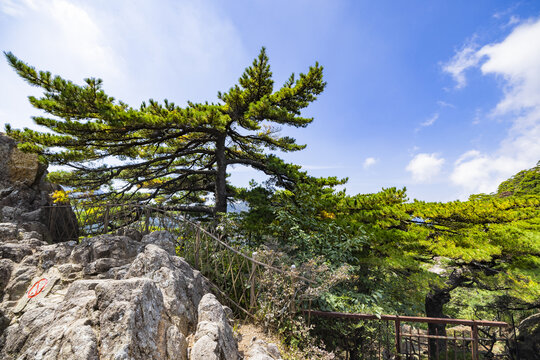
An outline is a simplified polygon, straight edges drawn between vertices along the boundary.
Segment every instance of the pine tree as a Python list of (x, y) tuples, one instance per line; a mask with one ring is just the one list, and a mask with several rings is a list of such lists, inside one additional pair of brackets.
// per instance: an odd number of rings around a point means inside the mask
[[(429, 255), (433, 260), (432, 271), (439, 278), (432, 282), (425, 299), (426, 317), (445, 317), (445, 307), (458, 294), (465, 294), (469, 291), (483, 291), (486, 295), (482, 301), (484, 307), (494, 311), (513, 309), (540, 309), (540, 273), (537, 268), (540, 263), (540, 195), (515, 196), (500, 198), (496, 196), (474, 195), (467, 202), (430, 203), (416, 202), (406, 205), (407, 211), (413, 215), (409, 231), (417, 236), (418, 242), (424, 256)], [(429, 334), (445, 334), (444, 325), (429, 324)], [(436, 348), (434, 340), (430, 340), (432, 352)], [(440, 342), (439, 348), (445, 344)]]
[(520, 171), (509, 179), (501, 183), (498, 188), (497, 195), (501, 197), (515, 195), (535, 194), (540, 195), (540, 161), (538, 161), (535, 167)]
[[(151, 99), (136, 109), (107, 95), (102, 89), (102, 80), (93, 78), (85, 79), (85, 85), (80, 86), (48, 72), (37, 71), (10, 53), (5, 53), (8, 62), (22, 78), (32, 85), (42, 88), (44, 92), (42, 98), (29, 97), (30, 104), (50, 115), (34, 117), (34, 123), (47, 127), (50, 131), (44, 132), (28, 129), (16, 130), (7, 125), (6, 130), (9, 135), (20, 141), (22, 150), (38, 153), (43, 162), (68, 167), (71, 171), (57, 171), (49, 174), (50, 180), (73, 189), (73, 194), (97, 201), (158, 203), (182, 210), (216, 213), (226, 212), (228, 199), (235, 195), (235, 189), (227, 183), (227, 169), (229, 165), (242, 164), (264, 172), (279, 186), (290, 189), (301, 175), (298, 166), (286, 163), (276, 155), (268, 154), (265, 150), (297, 151), (306, 147), (295, 143), (293, 138), (279, 135), (280, 128), (275, 125), (306, 126), (314, 119), (302, 117), (301, 112), (324, 90), (323, 69), (318, 63), (297, 78), (293, 74), (279, 90), (275, 91), (266, 51), (263, 47), (259, 55), (244, 72), (238, 83), (225, 93), (218, 93), (219, 103), (189, 103), (184, 108), (166, 100), (161, 104)], [(205, 205), (206, 197), (213, 192), (215, 204), (212, 208)]]

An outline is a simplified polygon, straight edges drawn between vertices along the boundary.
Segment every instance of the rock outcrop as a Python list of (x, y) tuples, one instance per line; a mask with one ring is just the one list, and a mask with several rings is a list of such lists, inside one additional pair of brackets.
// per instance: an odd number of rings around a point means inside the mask
[(207, 280), (182, 259), (174, 254), (174, 237), (167, 232), (155, 232), (138, 239), (126, 236), (103, 235), (77, 242), (73, 241), (49, 245), (39, 232), (26, 230), (16, 224), (0, 224), (0, 342), (0, 358), (8, 360), (97, 359), (145, 359), (205, 359), (234, 360), (240, 358), (231, 327), (227, 318), (228, 308), (222, 306), (209, 291)]
[(198, 307), (199, 320), (195, 336), (195, 342), (191, 354), (191, 360), (234, 360), (238, 359), (238, 350), (236, 341), (230, 328), (224, 308), (212, 294), (207, 294), (202, 299)]
[(247, 356), (251, 360), (282, 360), (280, 352), (278, 348), (275, 344), (270, 343), (270, 344), (261, 339), (256, 339), (256, 338), (252, 340)]
[(75, 215), (69, 207), (52, 208), (53, 203), (50, 194), (61, 187), (54, 185), (45, 180), (46, 166), (38, 161), (37, 155), (23, 152), (17, 148), (17, 142), (11, 138), (0, 133), (0, 223), (7, 222), (14, 223), (21, 227), (27, 232), (35, 231), (41, 234), (45, 241), (56, 243), (68, 239), (76, 239), (78, 235), (77, 223)]

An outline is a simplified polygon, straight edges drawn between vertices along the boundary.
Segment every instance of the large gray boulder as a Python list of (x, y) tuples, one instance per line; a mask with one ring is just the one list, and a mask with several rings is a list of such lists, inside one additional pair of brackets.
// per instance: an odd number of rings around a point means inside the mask
[(213, 294), (206, 294), (200, 302), (198, 307), (199, 321), (195, 335), (195, 342), (191, 351), (191, 360), (236, 360), (240, 358), (237, 343), (228, 320), (223, 306), (221, 305)]
[(70, 207), (52, 208), (53, 203), (50, 194), (57, 190), (62, 189), (57, 185), (53, 185), (45, 180), (46, 166), (38, 161), (37, 155), (23, 152), (17, 148), (17, 142), (4, 134), (0, 133), (0, 223), (10, 223), (15, 224), (27, 231), (38, 231), (47, 242), (58, 242), (78, 238), (77, 220)]
[[(0, 241), (0, 360), (31, 360), (74, 359), (89, 360), (106, 359), (155, 360), (220, 359), (233, 360), (239, 358), (236, 342), (226, 314), (226, 310), (209, 291), (208, 281), (182, 259), (174, 254), (174, 236), (165, 232), (152, 233), (140, 239), (116, 235), (103, 235), (93, 238), (56, 244), (47, 244), (37, 232), (26, 232), (20, 228), (5, 225)], [(190, 348), (188, 339), (194, 339), (194, 345)]]

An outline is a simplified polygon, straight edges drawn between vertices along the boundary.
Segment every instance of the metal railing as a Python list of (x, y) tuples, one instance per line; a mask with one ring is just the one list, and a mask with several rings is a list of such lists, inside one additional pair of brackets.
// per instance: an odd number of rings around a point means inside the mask
[[(508, 343), (511, 339), (510, 328), (506, 322), (458, 319), (387, 315), (357, 314), (306, 310), (307, 315), (312, 318), (326, 318), (333, 322), (351, 325), (351, 334), (344, 334), (341, 350), (345, 359), (400, 359), (404, 360), (417, 359), (442, 360), (489, 359), (516, 359), (515, 355), (508, 352)], [(440, 332), (435, 327), (435, 333), (430, 333), (427, 329), (426, 324), (432, 324), (443, 325), (444, 330)], [(347, 343), (346, 337), (354, 337), (354, 332), (361, 337), (362, 341)], [(447, 325), (454, 326), (446, 329)]]
[[(270, 291), (261, 280), (276, 276), (295, 289), (288, 302), (289, 310), (294, 312), (299, 308), (297, 304), (305, 299), (302, 295), (314, 281), (301, 276), (290, 270), (285, 270), (272, 265), (272, 259), (266, 258), (264, 262), (254, 258), (248, 247), (234, 239), (226, 240), (209, 229), (209, 225), (199, 223), (176, 211), (135, 204), (111, 204), (100, 206), (74, 204), (49, 206), (49, 224), (64, 223), (61, 227), (55, 226), (57, 237), (64, 240), (76, 240), (80, 237), (86, 237), (104, 234), (133, 235), (134, 231), (142, 235), (155, 231), (166, 230), (176, 238), (176, 247), (177, 255), (181, 256), (193, 267), (201, 272), (210, 282), (218, 296), (239, 313), (252, 318), (262, 305), (260, 301), (267, 297), (261, 296), (264, 291)], [(70, 207), (75, 216), (66, 216)], [(78, 231), (74, 231), (73, 227), (78, 227)]]
[[(80, 205), (52, 205), (48, 211), (50, 227), (55, 229), (57, 239), (70, 240), (102, 234), (134, 235), (134, 231), (141, 235), (160, 230), (169, 231), (176, 239), (176, 252), (207, 278), (221, 301), (236, 309), (236, 313), (245, 317), (254, 317), (263, 306), (273, 306), (272, 311), (293, 314), (303, 308), (307, 321), (320, 322), (330, 318), (331, 323), (344, 322), (351, 326), (349, 334), (342, 328), (336, 332), (338, 356), (348, 359), (402, 359), (456, 360), (503, 359), (516, 359), (515, 355), (507, 353), (509, 337), (508, 326), (505, 322), (384, 315), (355, 314), (315, 311), (311, 309), (311, 291), (316, 282), (288, 269), (283, 269), (272, 265), (275, 259), (267, 258), (262, 261), (239, 239), (231, 237), (225, 239), (210, 228), (211, 224), (198, 223), (177, 211), (135, 204), (125, 204), (98, 206)], [(277, 294), (268, 294), (280, 290), (267, 284), (280, 282), (281, 289), (288, 289), (279, 295), (287, 298), (284, 307), (281, 302), (278, 309), (268, 301)], [(427, 331), (427, 324), (443, 325), (443, 331), (439, 333), (435, 326), (435, 333)], [(63, 226), (51, 226), (60, 222)], [(446, 324), (455, 327), (445, 329)]]

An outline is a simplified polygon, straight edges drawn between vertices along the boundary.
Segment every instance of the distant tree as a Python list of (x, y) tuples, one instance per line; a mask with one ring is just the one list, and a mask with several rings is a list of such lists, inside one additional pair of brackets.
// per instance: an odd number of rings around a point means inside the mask
[[(227, 201), (236, 191), (227, 182), (227, 170), (230, 165), (245, 165), (264, 172), (279, 186), (290, 189), (300, 176), (299, 167), (288, 164), (266, 150), (296, 151), (303, 149), (306, 145), (298, 145), (293, 138), (279, 135), (278, 124), (304, 128), (314, 119), (301, 117), (301, 111), (317, 98), (327, 84), (322, 80), (323, 68), (317, 64), (297, 78), (293, 74), (279, 90), (275, 91), (267, 55), (264, 47), (251, 66), (245, 70), (238, 83), (225, 93), (218, 93), (219, 103), (190, 103), (184, 108), (165, 100), (162, 105), (151, 99), (136, 109), (107, 95), (102, 89), (102, 80), (93, 78), (85, 79), (86, 85), (80, 86), (48, 72), (37, 71), (17, 58), (11, 53), (5, 53), (8, 62), (22, 78), (32, 85), (42, 88), (45, 94), (40, 98), (29, 96), (31, 105), (53, 116), (33, 118), (35, 123), (49, 129), (48, 133), (29, 129), (16, 130), (7, 125), (6, 130), (9, 135), (22, 142), (21, 149), (39, 154), (42, 160), (50, 164), (67, 167), (71, 171), (55, 171), (49, 175), (51, 180), (71, 188), (91, 201), (132, 201), (163, 204), (181, 210), (215, 213), (227, 211)], [(206, 205), (208, 193), (214, 195), (214, 207)]]
[(535, 194), (540, 195), (540, 160), (536, 165), (536, 166), (530, 169), (521, 171), (516, 174), (509, 179), (505, 181), (500, 184), (497, 191), (497, 195), (501, 196), (518, 195)]

